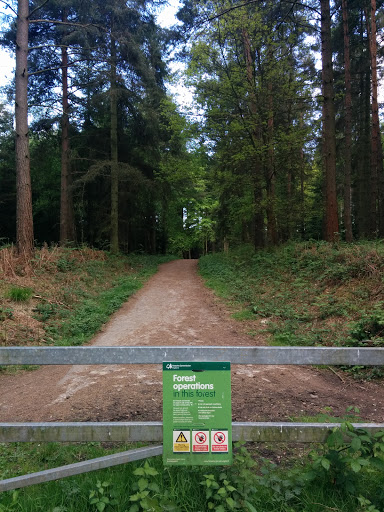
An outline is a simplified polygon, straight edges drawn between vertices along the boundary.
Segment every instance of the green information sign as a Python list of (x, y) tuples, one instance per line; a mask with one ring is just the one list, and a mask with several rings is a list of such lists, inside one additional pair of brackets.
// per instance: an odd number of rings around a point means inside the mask
[(232, 463), (232, 444), (231, 383), (230, 362), (163, 362), (163, 457), (165, 465), (228, 465)]

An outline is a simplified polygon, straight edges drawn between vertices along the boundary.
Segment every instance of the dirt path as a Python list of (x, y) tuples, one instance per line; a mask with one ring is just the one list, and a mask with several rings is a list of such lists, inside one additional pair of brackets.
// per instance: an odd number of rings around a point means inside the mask
[[(63, 366), (43, 367), (36, 371), (0, 376), (0, 421), (96, 421), (123, 420), (127, 421), (160, 420), (162, 415), (162, 371), (160, 365), (107, 366)], [(234, 321), (213, 294), (204, 287), (196, 271), (197, 260), (178, 260), (162, 266), (157, 274), (115, 314), (93, 341), (92, 345), (235, 345), (239, 346), (261, 344), (261, 341), (242, 333), (243, 324)], [(329, 370), (287, 366), (233, 366), (232, 374), (233, 390), (233, 421), (284, 421), (304, 415), (316, 415), (329, 406), (335, 415), (343, 414), (347, 406), (355, 405), (360, 408), (362, 419), (378, 422), (384, 422), (384, 402), (383, 383), (360, 383), (343, 374), (341, 378)]]

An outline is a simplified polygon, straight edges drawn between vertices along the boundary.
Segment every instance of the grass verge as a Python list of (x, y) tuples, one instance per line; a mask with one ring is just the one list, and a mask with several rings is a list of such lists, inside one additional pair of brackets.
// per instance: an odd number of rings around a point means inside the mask
[[(159, 264), (171, 260), (169, 256), (125, 255), (114, 256), (104, 252), (88, 249), (68, 249), (56, 247), (52, 249), (44, 248), (35, 252), (35, 257), (27, 271), (22, 267), (18, 268), (16, 259), (11, 265), (13, 255), (8, 247), (0, 251), (0, 274), (2, 278), (0, 285), (0, 346), (43, 345), (79, 345), (89, 340), (118, 308), (156, 271)], [(2, 261), (7, 261), (9, 266), (1, 265)]]
[[(255, 453), (251, 454), (241, 442), (235, 448), (234, 464), (230, 467), (164, 467), (161, 457), (64, 479), (19, 490), (0, 494), (0, 511), (37, 512), (70, 512), (107, 511), (121, 512), (154, 511), (195, 512), (240, 510), (246, 512), (318, 512), (326, 510), (345, 512), (382, 512), (384, 505), (384, 474), (382, 470), (383, 460), (383, 431), (379, 437), (371, 438), (362, 431), (351, 431), (346, 423), (343, 431), (334, 431), (329, 438), (329, 442), (321, 449), (313, 449), (299, 460), (286, 459), (280, 467)], [(92, 443), (85, 446), (68, 447), (50, 444), (36, 450), (32, 444), (24, 445), (20, 451), (17, 444), (10, 467), (3, 460), (12, 460), (12, 455), (0, 444), (1, 457), (0, 470), (3, 474), (8, 472), (32, 470), (36, 467), (52, 467), (67, 463), (72, 459), (81, 460), (117, 450), (117, 446), (107, 447)], [(382, 447), (372, 452), (374, 444)]]
[[(201, 273), (209, 286), (232, 306), (235, 318), (249, 322), (249, 334), (263, 336), (271, 345), (314, 346), (384, 346), (384, 243), (329, 244), (322, 242), (289, 243), (282, 247), (255, 252), (249, 247), (242, 247), (227, 254), (213, 254), (201, 258), (199, 265)], [(382, 376), (382, 369), (370, 369), (366, 377)]]

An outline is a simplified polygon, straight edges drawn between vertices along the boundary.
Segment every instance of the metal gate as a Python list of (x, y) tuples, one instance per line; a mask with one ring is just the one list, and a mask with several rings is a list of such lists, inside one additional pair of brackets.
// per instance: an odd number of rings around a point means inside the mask
[[(160, 364), (164, 361), (229, 361), (233, 364), (246, 365), (363, 365), (373, 366), (384, 365), (384, 348), (294, 347), (253, 347), (213, 346), (200, 347), (186, 346), (179, 347), (169, 346), (138, 346), (134, 347), (0, 347), (0, 365), (95, 365), (118, 364)], [(150, 442), (162, 443), (162, 423), (157, 421), (152, 422), (86, 422), (0, 423), (0, 442), (89, 442), (93, 441)], [(324, 442), (329, 433), (338, 423), (252, 422), (233, 422), (233, 441), (240, 440), (256, 442), (297, 442), (301, 443)], [(0, 492), (80, 474), (162, 454), (162, 445), (156, 445), (115, 454), (31, 474), (0, 481)], [(384, 430), (384, 423), (359, 423), (354, 425), (372, 432)]]

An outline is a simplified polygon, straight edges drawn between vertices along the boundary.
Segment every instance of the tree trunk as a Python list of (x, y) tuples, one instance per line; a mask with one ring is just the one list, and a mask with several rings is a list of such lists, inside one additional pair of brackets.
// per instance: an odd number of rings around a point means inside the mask
[[(304, 148), (302, 144), (299, 150), (298, 161), (299, 165), (300, 185), (300, 231), (302, 239), (304, 239), (306, 234), (306, 219), (305, 196), (305, 169), (306, 169)], [(299, 115), (299, 119), (300, 129), (303, 129), (304, 125), (304, 116), (303, 107), (301, 107)]]
[[(71, 187), (72, 183), (70, 166), (69, 151), (69, 112), (68, 89), (68, 54), (66, 46), (62, 46), (61, 50), (62, 62), (62, 127), (61, 150), (61, 192), (60, 215), (60, 244), (65, 245), (69, 242), (75, 241), (75, 232), (73, 206), (72, 191)], [(64, 8), (62, 20), (65, 22), (67, 21), (67, 16)]]
[(255, 249), (260, 249), (265, 246), (264, 231), (264, 210), (262, 206), (263, 196), (261, 185), (259, 179), (255, 179), (254, 188), (254, 209), (255, 209), (253, 221), (253, 239)]
[(370, 53), (372, 93), (371, 110), (372, 121), (371, 136), (371, 165), (370, 188), (370, 219), (369, 223), (371, 236), (377, 236), (378, 232), (378, 201), (379, 177), (383, 171), (381, 144), (380, 127), (378, 103), (377, 57), (376, 24), (376, 0), (371, 0), (370, 9), (371, 7), (370, 17), (367, 15), (367, 22), (369, 46)]
[(28, 51), (29, 5), (28, 0), (18, 0), (18, 7), (16, 45), (16, 68), (15, 81), (16, 87), (15, 106), (16, 156), (16, 184), (17, 196), (16, 229), (16, 240), (18, 253), (29, 259), (33, 253), (34, 247), (31, 183), (30, 170), (30, 161), (28, 125)]
[(378, 227), (379, 237), (382, 238), (384, 237), (384, 180), (383, 157), (383, 149), (381, 141), (381, 133), (379, 138), (378, 155), (378, 213)]
[[(295, 147), (293, 144), (289, 151), (289, 156), (286, 165), (286, 179), (285, 183), (286, 189), (286, 200), (284, 200), (284, 207), (280, 216), (279, 228), (280, 238), (281, 242), (286, 242), (292, 238), (293, 230), (293, 212), (295, 211), (294, 194), (293, 195), (294, 189), (295, 168), (298, 168), (297, 161), (297, 152)], [(289, 102), (287, 108), (287, 130), (290, 134), (292, 130), (292, 102)], [(289, 73), (289, 86), (292, 87), (293, 77), (293, 70), (291, 66)]]
[(267, 194), (267, 232), (268, 244), (273, 246), (277, 244), (277, 229), (275, 209), (275, 203), (276, 199), (275, 194), (275, 183), (274, 150), (273, 142), (274, 132), (273, 98), (273, 87), (272, 82), (268, 82), (268, 115), (267, 132), (268, 150), (266, 172)]
[[(359, 75), (359, 117), (357, 133), (356, 164), (357, 172), (355, 190), (355, 213), (357, 231), (359, 238), (368, 238), (370, 231), (369, 227), (370, 207), (370, 164), (371, 152), (370, 148), (371, 138), (371, 77), (370, 66), (366, 58), (360, 58)], [(360, 12), (359, 35), (359, 43), (362, 49), (368, 44), (366, 40), (366, 24), (364, 17), (363, 8)], [(365, 49), (368, 53), (369, 48)]]
[(323, 157), (325, 176), (325, 240), (330, 241), (337, 240), (339, 231), (337, 204), (336, 177), (336, 148), (335, 125), (334, 91), (333, 86), (333, 74), (331, 40), (331, 26), (330, 5), (329, 0), (320, 0), (321, 10), (321, 38), (322, 60), (323, 112)]
[(111, 252), (115, 254), (119, 252), (119, 239), (118, 226), (119, 222), (118, 211), (119, 187), (118, 166), (118, 145), (117, 100), (117, 84), (116, 61), (116, 43), (112, 34), (111, 36), (111, 44), (110, 97), (110, 121), (111, 125), (110, 130), (111, 171), (111, 203), (110, 248)]
[[(242, 36), (246, 66), (247, 79), (249, 91), (249, 107), (253, 121), (252, 138), (255, 149), (259, 148), (261, 141), (261, 131), (259, 125), (259, 120), (255, 90), (254, 67), (249, 36), (247, 31), (244, 27), (242, 30)], [(254, 193), (253, 194), (254, 202), (253, 231), (254, 245), (256, 249), (264, 247), (264, 218), (262, 202), (263, 197), (262, 180), (262, 167), (259, 154), (255, 151), (255, 158), (253, 180)]]
[(352, 190), (351, 185), (352, 163), (352, 103), (351, 80), (350, 44), (348, 20), (348, 9), (347, 0), (342, 0), (343, 31), (344, 33), (344, 61), (345, 93), (345, 120), (344, 135), (345, 139), (344, 144), (344, 209), (343, 216), (344, 220), (345, 238), (346, 242), (352, 242), (353, 238), (352, 229), (352, 223), (351, 198)]
[(300, 202), (301, 206), (300, 215), (300, 227), (302, 239), (304, 239), (306, 234), (306, 223), (305, 200), (305, 167), (304, 150), (302, 147), (300, 150)]

